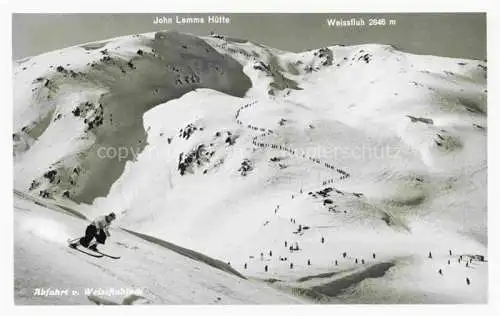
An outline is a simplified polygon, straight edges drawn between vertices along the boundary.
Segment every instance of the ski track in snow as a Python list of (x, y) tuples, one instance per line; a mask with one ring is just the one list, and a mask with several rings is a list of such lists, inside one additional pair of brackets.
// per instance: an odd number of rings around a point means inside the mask
[[(248, 103), (239, 108), (236, 113), (235, 117), (238, 124), (247, 128), (254, 131), (259, 131), (265, 133), (252, 137), (252, 144), (259, 148), (267, 148), (278, 149), (287, 153), (294, 156), (298, 153), (298, 150), (285, 146), (278, 144), (272, 144), (263, 142), (259, 142), (256, 140), (260, 137), (264, 137), (276, 133), (275, 131), (261, 127), (255, 126), (251, 124), (245, 125), (242, 121), (238, 119), (241, 111), (255, 105), (259, 101), (253, 101), (255, 102)], [(323, 165), (324, 167), (329, 169), (334, 170), (341, 175), (339, 180), (347, 179), (350, 175), (349, 173), (339, 168), (335, 168), (334, 164), (325, 162), (311, 156), (307, 156), (305, 153), (299, 156), (303, 159), (311, 161), (319, 165)], [(333, 178), (325, 180), (319, 185), (316, 187), (323, 186), (333, 183), (335, 179)]]

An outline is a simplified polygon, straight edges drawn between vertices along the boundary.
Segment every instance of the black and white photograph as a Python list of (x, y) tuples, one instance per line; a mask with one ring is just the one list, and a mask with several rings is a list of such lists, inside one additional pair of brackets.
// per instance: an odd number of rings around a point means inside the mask
[(52, 13), (12, 12), (12, 119), (13, 205), (12, 252), (14, 305), (333, 305), (379, 304), (489, 304), (493, 298), (489, 297), (488, 196), (488, 69), (486, 12), (324, 12), (313, 13), (169, 12), (165, 9), (149, 13)]

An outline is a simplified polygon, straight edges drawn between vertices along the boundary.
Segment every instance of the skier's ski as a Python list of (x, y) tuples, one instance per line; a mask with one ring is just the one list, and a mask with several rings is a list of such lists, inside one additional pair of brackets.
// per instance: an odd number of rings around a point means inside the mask
[(90, 253), (81, 249), (80, 250), (77, 246), (76, 248), (74, 247), (68, 246), (71, 248), (76, 250), (80, 252), (88, 255), (94, 257), (98, 258), (102, 258), (104, 256), (101, 254), (97, 253), (93, 254), (95, 253)]
[(68, 238), (67, 240), (68, 246), (71, 248), (75, 248), (76, 250), (76, 247), (73, 247), (72, 244), (73, 244), (79, 240), (79, 238), (73, 239)]
[(114, 259), (119, 259), (122, 257), (118, 256), (115, 256), (111, 255), (98, 251), (96, 251), (97, 253), (102, 255), (103, 256), (108, 257)]
[(76, 250), (94, 257), (104, 257), (102, 256), (108, 257), (114, 259), (119, 259), (122, 257), (118, 256), (114, 256), (109, 254), (103, 253), (98, 250), (96, 251), (88, 248), (84, 248), (90, 252), (88, 252), (78, 248), (79, 244), (75, 246), (72, 246), (73, 243), (79, 239), (80, 238), (75, 238), (77, 239), (69, 239), (67, 240), (68, 244), (69, 247)]
[(75, 250), (90, 256), (94, 257), (99, 258), (103, 257), (103, 254), (95, 253), (91, 253), (78, 248), (78, 246), (73, 246), (70, 244), (69, 243), (68, 247)]

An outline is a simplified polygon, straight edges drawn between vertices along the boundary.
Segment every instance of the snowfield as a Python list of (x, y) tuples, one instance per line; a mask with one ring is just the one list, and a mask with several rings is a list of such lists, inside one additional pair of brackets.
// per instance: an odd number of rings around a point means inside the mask
[[(190, 259), (150, 242), (119, 230), (111, 232), (114, 240), (107, 247), (107, 252), (121, 253), (122, 259), (94, 258), (80, 253), (68, 247), (65, 239), (79, 235), (85, 222), (57, 211), (57, 208), (46, 208), (21, 198), (15, 201), (15, 213), (14, 232), (16, 237), (14, 261), (15, 267), (15, 303), (24, 305), (95, 304), (110, 305), (127, 303), (127, 299), (133, 304), (285, 304), (300, 304), (301, 300), (285, 293), (281, 293), (262, 284), (244, 279), (238, 276), (208, 265), (204, 262)], [(55, 295), (35, 295), (35, 289), (69, 290), (69, 294)], [(71, 293), (78, 290), (77, 294)]]
[[(414, 55), (383, 45), (330, 46), (300, 53), (286, 52), (247, 41), (219, 36), (201, 37), (173, 32), (160, 32), (122, 37), (73, 47), (14, 62), (14, 90), (15, 294), (16, 304), (120, 304), (123, 299), (84, 295), (48, 297), (33, 296), (34, 288), (144, 288), (143, 297), (129, 301), (148, 304), (459, 303), (487, 303), (488, 275), (487, 248), (487, 116), (486, 63), (482, 61)], [(102, 249), (123, 256), (118, 260), (86, 256), (66, 247), (66, 239), (83, 234), (87, 220), (111, 211), (118, 214), (112, 238)]]

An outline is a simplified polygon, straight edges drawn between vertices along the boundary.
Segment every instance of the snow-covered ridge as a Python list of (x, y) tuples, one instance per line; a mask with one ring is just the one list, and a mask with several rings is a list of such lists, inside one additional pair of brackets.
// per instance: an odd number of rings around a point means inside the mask
[[(202, 40), (192, 36), (171, 32), (165, 33), (159, 32), (154, 38), (137, 36), (105, 42), (91, 50), (88, 45), (63, 50), (33, 58), (19, 65), (15, 71), (15, 84), (14, 147), (16, 159), (25, 167), (16, 170), (16, 187), (24, 189), (30, 187), (50, 195), (66, 195), (78, 201), (90, 202), (97, 196), (105, 195), (111, 184), (123, 171), (124, 163), (113, 163), (96, 157), (100, 147), (143, 147), (147, 133), (142, 126), (142, 114), (150, 108), (200, 87), (210, 88), (241, 97), (251, 85), (250, 81), (244, 74), (240, 65), (230, 57), (221, 55)], [(49, 175), (49, 187), (40, 187), (40, 178), (49, 168), (58, 174), (56, 179)], [(51, 149), (47, 155), (33, 154), (38, 148)], [(63, 140), (71, 139), (71, 144), (57, 146)], [(34, 158), (37, 163), (30, 163)]]
[[(228, 263), (247, 277), (269, 280), (278, 288), (317, 295), (352, 302), (485, 302), (487, 263), (478, 263), (474, 270), (457, 263), (457, 255), (486, 254), (486, 154), (487, 116), (486, 62), (409, 54), (387, 45), (330, 46), (299, 53), (286, 52), (244, 40), (233, 40), (222, 36), (200, 37), (172, 32), (159, 32), (86, 44), (38, 56), (16, 63), (14, 122), (15, 188), (82, 212), (91, 217), (112, 209), (118, 212), (120, 225), (202, 252)], [(392, 286), (401, 290), (401, 297), (385, 295)], [(444, 281), (436, 281), (438, 268), (445, 269)], [(329, 275), (306, 282), (297, 281), (315, 275)], [(381, 292), (380, 296), (368, 297), (373, 286)], [(466, 275), (473, 280), (471, 286), (464, 285)], [(430, 250), (435, 255), (431, 261), (425, 257)], [(429, 288), (435, 289), (435, 297), (429, 298)]]

